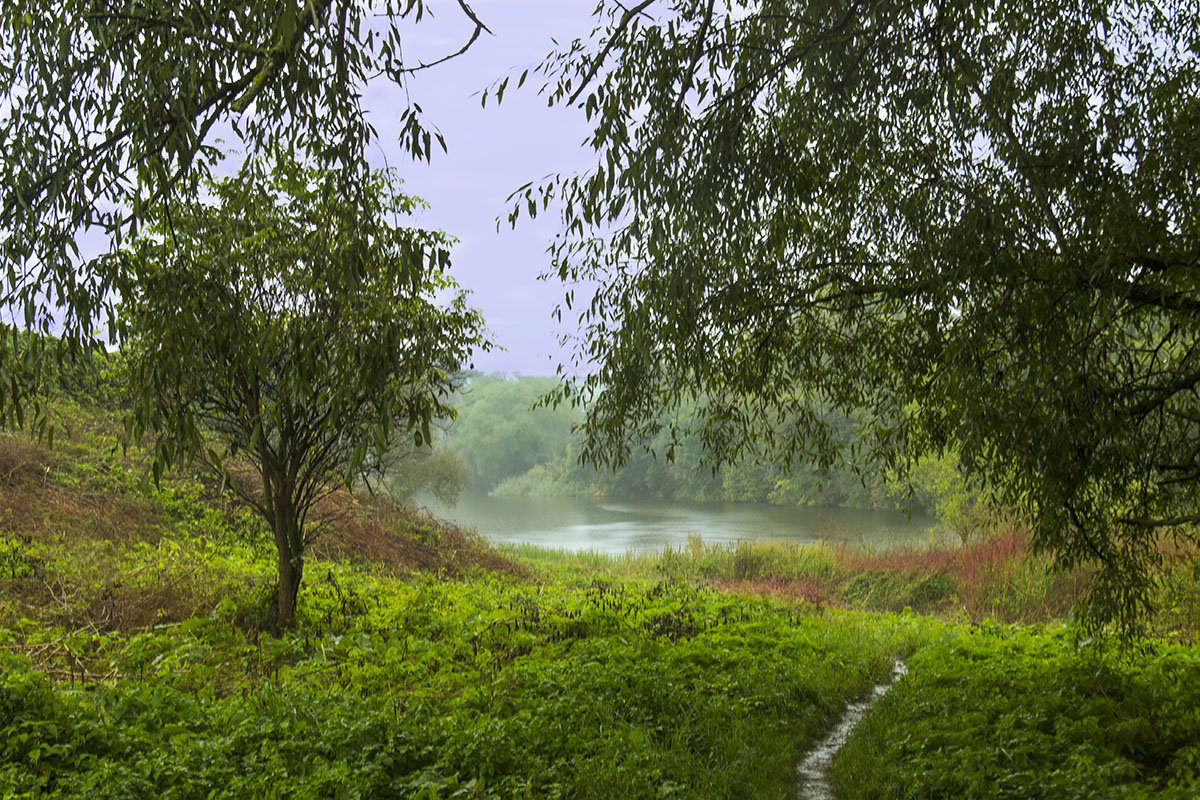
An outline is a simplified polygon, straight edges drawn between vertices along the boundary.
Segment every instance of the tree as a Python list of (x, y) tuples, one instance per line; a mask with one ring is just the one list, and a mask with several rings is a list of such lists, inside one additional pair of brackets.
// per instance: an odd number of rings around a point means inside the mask
[(427, 493), (443, 506), (453, 506), (470, 483), (470, 474), (467, 465), (455, 452), (446, 448), (444, 438), (441, 445), (423, 442), (420, 446), (407, 439), (398, 442), (388, 454), (383, 466), (384, 481), (389, 494), (400, 502), (409, 504), (422, 493)]
[(997, 488), (1000, 499), (1032, 522), (1034, 543), (1067, 567), (1088, 562), (1098, 567), (1093, 595), (1080, 611), (1089, 623), (1132, 625), (1148, 610), (1163, 536), (1195, 540), (1200, 516), (1200, 136), (1199, 8), (1191, 0), (1013, 3), (1006, 0), (753, 0), (645, 0), (636, 4), (602, 3), (593, 39), (572, 42), (544, 62), (550, 101), (582, 107), (594, 124), (595, 170), (518, 191), (511, 220), (558, 200), (567, 233), (553, 245), (554, 272), (565, 281), (595, 281), (599, 288), (581, 314), (580, 380), (565, 380), (563, 391), (587, 402), (585, 458), (616, 463), (658, 429), (661, 411), (689, 395), (702, 397), (698, 428), (713, 459), (726, 461), (766, 440), (776, 459), (830, 456), (822, 406), (863, 417), (866, 451), (895, 467), (955, 450), (967, 475)]
[(555, 385), (553, 379), (495, 375), (477, 375), (470, 378), (457, 399), (461, 415), (450, 431), (449, 446), (461, 456), (469, 468), (472, 481), (477, 490), (489, 491), (506, 479), (523, 473), (536, 465), (547, 462), (567, 449), (574, 417), (565, 409), (554, 412), (542, 409), (530, 411), (536, 400)]
[(479, 317), (447, 274), (449, 241), (444, 234), (397, 226), (419, 201), (397, 194), (392, 174), (375, 172), (356, 205), (347, 205), (339, 176), (281, 157), (272, 169), (253, 159), (234, 178), (204, 183), (211, 202), (194, 190), (170, 203), (171, 215), (158, 220), (153, 236), (143, 237), (108, 259), (120, 291), (124, 373), (132, 405), (129, 436), (154, 435), (153, 473), (194, 460), (225, 477), (230, 456), (250, 463), (258, 480), (229, 482), (271, 527), (279, 558), (274, 624), (284, 628), (292, 621), (310, 534), (309, 517), (319, 500), (341, 485), (381, 478), (395, 438), (410, 433), (418, 446), (431, 442), (430, 420), (454, 415), (446, 401), (456, 372), (474, 347), (488, 348)]
[[(396, 81), (466, 50), (486, 29), (465, 0), (446, 1), (466, 22), (463, 45), (428, 64), (405, 58), (401, 25), (420, 21), (435, 5), (424, 0), (117, 0), (0, 0), (0, 300), (21, 328), (60, 331), (63, 356), (99, 346), (97, 325), (111, 319), (110, 290), (116, 277), (80, 250), (80, 236), (90, 231), (116, 244), (158, 214), (174, 189), (195, 177), (206, 178), (220, 155), (211, 142), (215, 134), (239, 139), (250, 156), (280, 144), (338, 172), (347, 196), (363, 193), (371, 179), (364, 152), (376, 133), (361, 107), (365, 83), (377, 76)], [(21, 422), (30, 400), (37, 412), (36, 383), (47, 359), (42, 338), (26, 340), (0, 336), (0, 420)], [(424, 125), (418, 105), (401, 110), (402, 145), (417, 159), (428, 159), (442, 138)]]

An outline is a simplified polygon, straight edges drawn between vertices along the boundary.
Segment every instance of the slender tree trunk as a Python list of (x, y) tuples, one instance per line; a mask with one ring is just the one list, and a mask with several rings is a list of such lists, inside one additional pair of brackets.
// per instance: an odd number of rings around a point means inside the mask
[(276, 626), (278, 630), (283, 630), (291, 626), (294, 619), (297, 598), (303, 575), (303, 554), (301, 548), (294, 546), (296, 540), (286, 532), (282, 536), (277, 531), (276, 540), (278, 555), (278, 580), (276, 596)]
[(291, 488), (285, 481), (275, 481), (274, 514), (273, 527), (278, 556), (278, 581), (276, 595), (276, 611), (275, 628), (279, 631), (289, 628), (293, 622), (296, 608), (297, 598), (303, 575), (303, 533), (300, 529), (297, 511), (293, 503)]

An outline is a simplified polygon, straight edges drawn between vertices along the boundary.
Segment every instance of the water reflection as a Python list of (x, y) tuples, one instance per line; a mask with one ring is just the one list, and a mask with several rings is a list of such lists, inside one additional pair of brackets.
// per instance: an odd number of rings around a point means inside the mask
[(432, 513), (475, 529), (493, 541), (515, 543), (527, 542), (545, 547), (618, 554), (657, 551), (667, 545), (678, 547), (687, 544), (689, 532), (699, 534), (706, 543), (767, 539), (791, 539), (802, 543), (820, 540), (883, 547), (926, 540), (933, 534), (934, 520), (919, 515), (907, 520), (903, 513), (829, 509), (790, 509), (752, 504), (728, 504), (646, 500), (463, 496), (454, 508), (428, 504)]

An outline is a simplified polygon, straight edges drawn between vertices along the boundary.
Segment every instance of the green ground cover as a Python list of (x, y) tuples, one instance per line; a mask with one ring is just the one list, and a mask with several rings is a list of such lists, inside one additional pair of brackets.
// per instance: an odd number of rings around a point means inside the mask
[[(910, 673), (861, 723), (835, 767), (845, 800), (893, 798), (1193, 798), (1200, 795), (1200, 651), (1194, 645), (1197, 581), (1179, 569), (1164, 586), (1164, 637), (1132, 651), (1081, 643), (1059, 618), (1079, 576), (1055, 575), (1006, 538), (961, 548), (878, 552), (765, 543), (715, 547), (700, 542), (654, 557), (617, 558), (514, 548), (499, 554), (474, 537), (394, 507), (344, 496), (341, 517), (312, 551), (295, 629), (273, 638), (259, 624), (274, 572), (273, 551), (260, 522), (186, 474), (146, 486), (138, 453), (113, 449), (111, 418), (69, 406), (73, 429), (50, 450), (21, 438), (0, 436), (0, 798), (410, 797), (415, 798), (781, 798), (794, 796), (795, 765), (845, 707), (889, 674), (894, 657), (907, 657)], [(1045, 627), (971, 623), (990, 617), (1049, 620)]]
[(893, 798), (1008, 800), (1136, 799), (1193, 800), (1200, 796), (1200, 648), (1147, 642), (1134, 652), (1079, 643), (1066, 628), (1048, 634), (1038, 629), (993, 625), (948, 627), (911, 658), (908, 674), (856, 729), (834, 766), (846, 800)]
[(797, 756), (836, 716), (840, 707), (887, 674), (892, 658), (913, 649), (921, 635), (913, 620), (842, 612), (810, 615), (780, 602), (726, 595), (677, 583), (541, 585), (502, 580), (397, 582), (330, 565), (327, 578), (306, 590), (300, 627), (277, 640), (240, 628), (232, 602), (182, 623), (128, 635), (71, 633), (25, 622), (0, 631), (3, 642), (29, 653), (41, 645), (62, 647), (64, 668), (74, 652), (87, 660), (90, 674), (108, 669), (108, 680), (83, 684), (48, 680), (19, 655), (4, 655), (0, 703), (0, 797), (787, 797)]
[[(689, 545), (653, 554), (613, 555), (542, 550), (532, 546), (506, 546), (503, 551), (547, 574), (570, 577), (616, 575), (632, 578), (669, 578), (700, 582), (742, 592), (767, 593), (821, 605), (898, 612), (908, 609), (917, 613), (972, 620), (997, 619), (1009, 622), (1046, 622), (1065, 618), (1086, 584), (1084, 572), (1055, 572), (1047, 559), (1028, 552), (1027, 538), (1021, 531), (1009, 531), (962, 547), (932, 540), (929, 544), (872, 550), (838, 543), (802, 543), (786, 540), (706, 544), (694, 536)], [(1200, 601), (1200, 592), (1192, 591), (1186, 595)]]

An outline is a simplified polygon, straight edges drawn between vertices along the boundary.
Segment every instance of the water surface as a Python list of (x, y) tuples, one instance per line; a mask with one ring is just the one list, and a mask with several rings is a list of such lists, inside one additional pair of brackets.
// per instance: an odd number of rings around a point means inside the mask
[(782, 508), (757, 504), (733, 504), (631, 499), (616, 499), (496, 497), (464, 495), (455, 507), (427, 504), (438, 517), (448, 518), (477, 531), (492, 541), (507, 543), (526, 542), (545, 547), (616, 554), (649, 552), (686, 545), (690, 533), (697, 533), (705, 543), (726, 543), (741, 540), (790, 539), (799, 542), (842, 542), (879, 547), (925, 541), (934, 535), (934, 519), (915, 515), (909, 520), (904, 513), (853, 510)]

